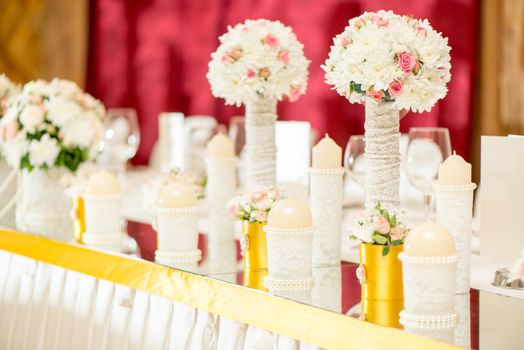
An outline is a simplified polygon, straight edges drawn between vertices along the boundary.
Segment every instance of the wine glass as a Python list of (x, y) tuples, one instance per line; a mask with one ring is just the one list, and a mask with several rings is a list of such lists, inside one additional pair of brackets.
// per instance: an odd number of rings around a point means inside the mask
[(439, 165), (451, 154), (451, 148), (449, 132), (447, 128), (433, 127), (417, 127), (409, 129), (409, 139), (406, 152), (405, 167), (408, 180), (423, 195), (425, 210), (425, 219), (429, 221), (430, 212), (430, 208), (433, 191), (433, 185), (437, 177)]
[(125, 170), (125, 166), (128, 160), (134, 157), (138, 149), (140, 141), (140, 130), (136, 111), (131, 108), (114, 108), (108, 110), (105, 122), (105, 130), (101, 144), (101, 152), (98, 158), (99, 163), (103, 166), (120, 174)]
[(365, 140), (364, 135), (352, 135), (349, 139), (345, 151), (344, 160), (344, 164), (350, 178), (354, 180), (358, 184), (363, 187), (365, 186), (366, 176), (367, 162), (365, 156)]

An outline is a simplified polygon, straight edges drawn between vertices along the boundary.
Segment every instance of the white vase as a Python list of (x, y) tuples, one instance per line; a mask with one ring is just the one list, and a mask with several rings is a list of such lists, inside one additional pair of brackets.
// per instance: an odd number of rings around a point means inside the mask
[(18, 189), (16, 211), (16, 223), (17, 229), (27, 232), (38, 234), (53, 238), (69, 241), (72, 239), (73, 231), (72, 221), (70, 215), (72, 200), (66, 196), (64, 190), (59, 181), (66, 171), (61, 169), (52, 169), (45, 171), (38, 169), (33, 169), (30, 173), (25, 169), (19, 172), (18, 183)]
[(383, 208), (394, 211), (398, 210), (399, 204), (400, 157), (399, 144), (400, 135), (399, 128), (399, 111), (393, 107), (393, 103), (381, 102), (367, 101), (365, 107), (365, 139), (366, 145), (365, 154), (367, 162), (366, 183), (365, 182), (366, 197), (365, 202), (367, 210), (372, 210), (375, 206), (377, 202), (380, 202)]
[(16, 171), (9, 167), (4, 159), (0, 159), (0, 225), (10, 227), (15, 227), (15, 206), (11, 204), (14, 203), (16, 192), (17, 187), (16, 180)]
[(248, 190), (255, 190), (270, 187), (274, 187), (276, 183), (276, 153), (275, 130), (275, 124), (277, 117), (277, 102), (273, 99), (260, 99), (246, 103), (245, 107), (246, 153), (247, 151), (246, 165), (246, 186)]

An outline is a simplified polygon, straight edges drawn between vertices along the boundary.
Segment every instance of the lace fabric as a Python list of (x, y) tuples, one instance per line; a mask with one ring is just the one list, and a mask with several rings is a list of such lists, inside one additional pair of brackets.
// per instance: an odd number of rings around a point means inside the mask
[(365, 152), (367, 163), (367, 172), (365, 188), (366, 189), (365, 204), (367, 210), (372, 210), (377, 202), (380, 202), (384, 208), (397, 211), (399, 204), (399, 196), (400, 160), (399, 141), (400, 137), (399, 128), (399, 111), (393, 108), (391, 103), (378, 103), (371, 101), (367, 101), (365, 107), (365, 135), (366, 147)]
[(157, 215), (156, 222), (158, 237), (158, 250), (162, 252), (170, 253), (179, 252), (188, 252), (197, 250), (198, 244), (198, 214), (195, 212), (175, 213), (159, 212)]
[(207, 159), (206, 164), (208, 181), (206, 190), (209, 207), (209, 215), (210, 229), (208, 237), (209, 241), (229, 241), (234, 239), (234, 224), (233, 219), (227, 209), (227, 202), (235, 195), (236, 189), (236, 162), (233, 157), (232, 159)]
[(103, 235), (120, 233), (122, 229), (121, 204), (121, 196), (101, 197), (94, 197), (86, 196), (84, 199), (86, 233), (93, 235)]
[(246, 165), (246, 181), (248, 190), (253, 190), (275, 186), (276, 182), (276, 152), (275, 129), (275, 123), (277, 118), (276, 109), (276, 100), (258, 100), (246, 104), (246, 117), (245, 121), (246, 135), (246, 148), (247, 152)]
[(329, 174), (316, 172), (312, 172), (310, 179), (310, 200), (311, 210), (315, 231), (313, 237), (313, 266), (318, 266), (339, 264), (340, 260), (340, 248), (342, 212), (343, 182), (343, 173), (337, 173)]

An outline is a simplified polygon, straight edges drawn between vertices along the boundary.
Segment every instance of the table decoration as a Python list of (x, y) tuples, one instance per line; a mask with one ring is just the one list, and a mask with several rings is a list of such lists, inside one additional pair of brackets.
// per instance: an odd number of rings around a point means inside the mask
[(241, 248), (244, 259), (244, 279), (243, 284), (248, 287), (267, 291), (264, 285), (263, 281), (268, 272), (268, 263), (266, 234), (263, 229), (267, 222), (269, 212), (273, 204), (282, 198), (282, 194), (278, 191), (274, 189), (265, 190), (248, 193), (235, 197), (228, 202), (228, 209), (235, 218), (242, 221), (242, 225)]
[(210, 141), (207, 146), (206, 168), (207, 174), (207, 194), (209, 209), (209, 216), (210, 228), (208, 236), (208, 240), (213, 241), (232, 241), (234, 238), (234, 224), (232, 218), (228, 213), (227, 204), (230, 199), (234, 197), (236, 190), (236, 158), (234, 152), (234, 146), (231, 140), (223, 134), (216, 134)]
[(361, 284), (362, 311), (361, 315), (364, 320), (381, 325), (400, 328), (398, 314), (402, 308), (403, 293), (402, 284), (402, 267), (397, 255), (402, 252), (404, 239), (408, 234), (409, 230), (397, 213), (390, 212), (377, 203), (373, 212), (364, 212), (350, 230), (350, 238), (360, 240), (360, 264), (357, 270), (357, 275)]
[(366, 157), (368, 164), (366, 180), (366, 208), (371, 211), (379, 201), (384, 208), (396, 210), (399, 204), (399, 167), (400, 163), (399, 144), (399, 111), (410, 110), (417, 112), (429, 111), (437, 101), (445, 96), (447, 92), (446, 84), (450, 79), (450, 49), (445, 38), (431, 27), (428, 21), (397, 15), (390, 11), (378, 11), (377, 13), (367, 12), (350, 20), (345, 30), (334, 38), (328, 58), (323, 66), (327, 83), (333, 86), (337, 93), (347, 98), (350, 103), (365, 104), (365, 120)]
[(342, 276), (340, 264), (339, 262), (336, 266), (326, 266), (313, 268), (313, 276), (315, 283), (313, 287), (311, 295), (312, 305), (328, 310), (339, 313), (342, 312)]
[(306, 92), (309, 61), (305, 58), (302, 45), (298, 40), (290, 27), (284, 26), (281, 22), (259, 19), (246, 21), (233, 27), (228, 27), (228, 32), (220, 37), (220, 45), (212, 55), (207, 75), (213, 95), (225, 99), (226, 104), (245, 105), (246, 148), (247, 152), (246, 165), (247, 190), (255, 190), (276, 185), (276, 169), (275, 122), (277, 118), (277, 102), (286, 97), (293, 102)]
[(154, 228), (157, 232), (158, 236), (158, 246), (155, 252), (155, 259), (157, 263), (172, 267), (192, 271), (196, 271), (197, 267), (203, 253), (198, 249), (198, 216), (197, 197), (191, 187), (182, 183), (170, 183), (163, 187), (160, 192), (158, 198)]
[(1, 128), (11, 130), (0, 138), (0, 143), (8, 164), (19, 171), (19, 185), (16, 214), (17, 227), (22, 230), (53, 236), (57, 238), (70, 239), (71, 225), (68, 215), (72, 205), (58, 182), (62, 175), (68, 172), (75, 172), (83, 162), (94, 158), (103, 130), (102, 120), (105, 114), (105, 110), (102, 104), (90, 95), (85, 93), (74, 83), (66, 80), (55, 79), (50, 82), (40, 80), (29, 82), (23, 86), (21, 93), (10, 99), (6, 113), (0, 123)]
[(312, 259), (313, 223), (309, 208), (302, 202), (292, 199), (284, 199), (275, 203), (268, 215), (268, 224), (263, 228), (267, 235), (268, 275), (264, 280), (264, 284), (272, 294), (309, 304), (311, 300), (311, 290), (314, 284), (314, 280), (312, 276)]
[(82, 240), (86, 245), (98, 248), (117, 252), (121, 252), (121, 244), (123, 235), (122, 230), (122, 224), (121, 203), (122, 197), (118, 178), (114, 175), (104, 170), (100, 170), (91, 176), (84, 192), (82, 196), (84, 204), (84, 208), (86, 231), (82, 236)]
[(438, 177), (438, 182), (435, 186), (436, 196), (436, 206), (437, 222), (448, 229), (455, 241), (458, 257), (456, 280), (456, 293), (469, 293), (470, 287), (471, 261), (472, 220), (473, 208), (473, 191), (477, 186), (471, 182), (471, 165), (458, 155), (454, 154), (449, 157), (439, 166)]
[(340, 261), (340, 249), (342, 210), (343, 188), (343, 179), (344, 169), (341, 165), (342, 153), (342, 149), (327, 135), (313, 148), (312, 159), (312, 167), (310, 170), (310, 201), (311, 209), (315, 231), (313, 237), (313, 266), (339, 265)]
[(406, 332), (414, 333), (449, 343), (454, 343), (454, 333), (458, 315), (455, 309), (455, 279), (458, 258), (453, 238), (447, 229), (440, 225), (428, 222), (412, 229), (405, 241), (404, 252), (398, 257), (402, 262), (404, 290), (404, 309), (400, 314), (400, 321), (403, 325)]
[(458, 316), (457, 322), (454, 333), (454, 344), (461, 347), (466, 348), (471, 348), (471, 321), (470, 298), (470, 293), (464, 293), (460, 294), (455, 294), (455, 311), (457, 312)]

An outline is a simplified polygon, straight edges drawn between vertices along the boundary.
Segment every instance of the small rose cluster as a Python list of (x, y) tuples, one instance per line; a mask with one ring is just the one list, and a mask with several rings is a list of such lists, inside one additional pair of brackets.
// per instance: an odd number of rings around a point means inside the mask
[(450, 48), (447, 44), (447, 38), (444, 38), (431, 27), (427, 20), (419, 20), (404, 16), (399, 16), (390, 11), (380, 11), (376, 13), (366, 13), (350, 20), (348, 25), (342, 33), (336, 36), (328, 58), (323, 66), (327, 83), (333, 86), (339, 94), (348, 98), (351, 103), (364, 103), (370, 99), (379, 102), (392, 102), (397, 109), (410, 109), (418, 112), (430, 110), (435, 103), (447, 94), (446, 84), (450, 79)]
[(254, 223), (256, 222), (263, 223), (267, 221), (268, 214), (273, 204), (282, 198), (282, 193), (274, 189), (268, 189), (266, 190), (261, 190), (241, 195), (232, 199), (228, 202), (227, 207), (231, 214), (237, 219)]
[(377, 203), (374, 209), (371, 213), (363, 213), (350, 230), (350, 239), (359, 240), (364, 243), (384, 246), (383, 255), (387, 255), (391, 247), (403, 244), (405, 238), (409, 231), (409, 230), (399, 219), (397, 213), (390, 213), (379, 204), (381, 203)]
[(227, 104), (239, 105), (260, 98), (280, 100), (286, 95), (291, 102), (296, 101), (306, 91), (309, 61), (305, 58), (302, 45), (290, 28), (277, 21), (260, 20), (248, 20), (244, 23), (228, 28), (228, 32), (220, 37), (220, 45), (212, 55), (207, 76), (214, 96), (224, 98)]

